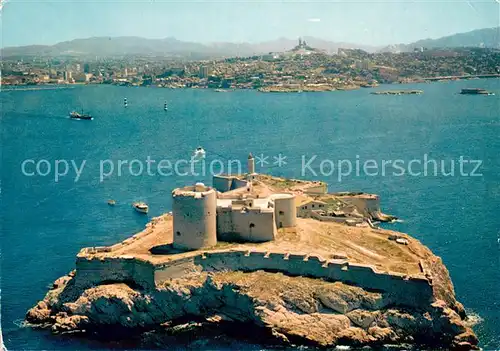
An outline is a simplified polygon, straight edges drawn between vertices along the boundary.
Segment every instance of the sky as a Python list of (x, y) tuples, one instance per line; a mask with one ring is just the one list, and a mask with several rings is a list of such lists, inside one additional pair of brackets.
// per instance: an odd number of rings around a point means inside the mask
[(260, 42), (284, 37), (293, 39), (302, 36), (312, 36), (328, 40), (375, 46), (402, 43), (409, 43), (420, 39), (435, 38), (476, 29), (500, 26), (500, 0), (340, 0), (311, 0), (291, 1), (249, 0), (245, 1), (233, 0), (188, 0), (182, 1), (154, 0), (9, 0), (4, 2), (0, 17), (2, 33), (0, 45), (4, 47), (38, 44), (49, 45), (68, 40), (98, 36), (136, 36), (150, 38), (174, 37), (180, 40), (204, 43), (219, 42)]

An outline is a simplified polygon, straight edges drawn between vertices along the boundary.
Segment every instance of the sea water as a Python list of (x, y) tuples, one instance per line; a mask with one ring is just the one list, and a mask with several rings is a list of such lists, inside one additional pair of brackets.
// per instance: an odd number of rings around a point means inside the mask
[[(371, 89), (320, 93), (280, 94), (239, 91), (220, 93), (209, 90), (178, 90), (105, 86), (81, 86), (70, 89), (5, 91), (0, 93), (2, 105), (1, 220), (1, 326), (4, 340), (8, 349), (103, 349), (120, 346), (80, 338), (53, 336), (49, 333), (22, 327), (25, 312), (43, 297), (51, 283), (74, 268), (75, 256), (81, 247), (113, 244), (142, 229), (150, 218), (171, 210), (171, 188), (199, 181), (211, 184), (210, 169), (203, 171), (202, 165), (178, 164), (177, 171), (158, 173), (157, 163), (166, 159), (174, 167), (179, 160), (189, 160), (196, 148), (201, 145), (206, 151), (205, 165), (240, 160), (244, 171), (248, 152), (258, 157), (256, 171), (281, 176), (328, 181), (330, 191), (364, 191), (380, 194), (383, 211), (403, 219), (386, 227), (409, 233), (441, 256), (451, 275), (457, 296), (471, 315), (480, 317), (481, 322), (474, 327), (484, 349), (500, 349), (500, 261), (500, 176), (500, 80), (491, 79), (377, 87), (381, 90), (398, 88), (425, 90), (423, 95), (380, 96), (370, 95)], [(444, 162), (447, 174), (453, 162), (456, 166), (455, 175), (415, 174), (424, 170), (414, 163), (414, 174), (397, 175), (393, 169), (364, 172), (362, 166), (368, 159), (376, 162), (402, 160), (406, 168), (412, 159), (421, 161), (425, 158)], [(497, 92), (495, 96), (459, 96), (460, 89), (476, 87)], [(93, 121), (70, 120), (67, 113), (82, 110), (95, 116)], [(458, 161), (479, 160), (482, 164), (473, 177), (470, 163), (460, 175)], [(131, 205), (134, 201), (146, 201), (151, 209), (147, 216), (134, 212)], [(58, 160), (61, 168), (67, 161), (70, 168), (65, 176), (55, 177), (54, 169)], [(347, 160), (355, 167), (358, 160), (362, 169), (347, 174)], [(47, 176), (36, 175), (36, 165), (41, 159), (40, 171)], [(240, 344), (236, 348), (259, 348), (250, 344)], [(82, 170), (78, 179), (72, 163)], [(152, 168), (148, 175), (146, 168), (148, 157)], [(115, 207), (106, 204), (111, 198), (116, 201)], [(219, 347), (209, 341), (206, 348)], [(166, 100), (170, 110), (162, 110)], [(125, 97), (128, 102), (127, 109), (122, 105)], [(314, 157), (309, 168), (303, 167)], [(139, 162), (145, 167), (140, 174)]]

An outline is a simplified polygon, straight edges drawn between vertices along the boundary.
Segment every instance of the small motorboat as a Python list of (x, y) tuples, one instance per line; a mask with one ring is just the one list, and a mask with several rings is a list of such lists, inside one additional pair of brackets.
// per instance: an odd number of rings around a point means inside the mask
[(205, 158), (206, 154), (205, 150), (201, 147), (199, 147), (193, 152), (192, 159), (195, 160), (200, 160)]
[(140, 213), (147, 214), (149, 209), (148, 205), (146, 203), (142, 202), (137, 202), (133, 203), (133, 206), (136, 211)]
[(166, 101), (164, 104), (164, 111), (168, 111), (168, 106)]
[(116, 201), (111, 199), (112, 200), (108, 200), (108, 205), (112, 206), (116, 205)]
[(70, 115), (69, 115), (71, 119), (90, 120), (94, 119), (93, 118), (92, 116), (88, 114), (84, 114), (82, 110), (82, 113), (79, 113), (75, 111), (71, 112)]

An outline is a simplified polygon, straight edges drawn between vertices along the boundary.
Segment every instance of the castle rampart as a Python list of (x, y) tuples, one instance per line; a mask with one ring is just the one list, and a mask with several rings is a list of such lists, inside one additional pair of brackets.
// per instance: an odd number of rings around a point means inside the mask
[(296, 226), (297, 208), (295, 202), (295, 196), (291, 194), (275, 194), (270, 196), (274, 201), (276, 228), (288, 228)]
[(310, 217), (320, 221), (327, 222), (333, 222), (346, 224), (356, 226), (354, 225), (359, 225), (365, 222), (365, 218), (349, 217), (336, 217), (332, 216), (324, 215), (317, 211), (310, 211), (309, 214)]
[(220, 192), (227, 192), (231, 190), (232, 183), (235, 178), (234, 176), (218, 175), (214, 175), (213, 178), (212, 182), (214, 189), (215, 189)]
[(328, 189), (328, 187), (326, 183), (318, 182), (319, 183), (315, 184), (305, 187), (303, 190), (304, 193), (310, 195), (323, 195), (327, 193)]
[(279, 272), (292, 276), (303, 276), (322, 279), (329, 281), (338, 281), (368, 289), (385, 292), (399, 304), (415, 307), (426, 305), (433, 299), (432, 283), (427, 279), (419, 276), (408, 276), (403, 274), (378, 272), (373, 266), (367, 265), (350, 263), (346, 260), (327, 260), (319, 256), (300, 253), (249, 251), (218, 251), (198, 253), (156, 264), (137, 258), (124, 256), (120, 257), (97, 258), (89, 257), (78, 257), (77, 264), (76, 282), (79, 287), (84, 288), (107, 282), (124, 282), (134, 284), (146, 289), (151, 289), (166, 280), (184, 277), (189, 274), (207, 272), (239, 271), (250, 272), (261, 270), (271, 272)]
[[(347, 194), (344, 196), (339, 197), (344, 203), (355, 206), (360, 213), (366, 216), (371, 216), (375, 214), (380, 212), (380, 200), (378, 195), (369, 194), (365, 194), (351, 195)], [(338, 193), (341, 195), (343, 193)]]
[(248, 183), (245, 179), (241, 179), (237, 176), (225, 175), (213, 175), (213, 185), (214, 189), (222, 193), (228, 192), (237, 189), (247, 187)]
[(276, 233), (275, 221), (273, 208), (264, 208), (240, 206), (242, 207), (219, 207), (217, 210), (217, 231), (219, 239), (225, 241), (234, 241), (261, 242), (274, 240)]
[(155, 287), (154, 273), (155, 269), (153, 264), (135, 257), (129, 257), (124, 256), (120, 257), (110, 257), (106, 258), (88, 257), (77, 257), (76, 264), (76, 271), (75, 282), (78, 288), (84, 289), (95, 285), (110, 282), (123, 282), (139, 286), (146, 289), (151, 289)]

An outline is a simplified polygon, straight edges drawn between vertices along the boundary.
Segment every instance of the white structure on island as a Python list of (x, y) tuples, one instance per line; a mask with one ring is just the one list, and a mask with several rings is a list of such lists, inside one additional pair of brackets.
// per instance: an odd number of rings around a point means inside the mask
[(217, 198), (215, 190), (199, 183), (193, 186), (176, 189), (172, 192), (173, 198), (173, 247), (181, 249), (198, 249), (217, 245), (217, 239), (225, 241), (252, 242), (262, 242), (274, 240), (278, 228), (290, 228), (296, 226), (296, 217), (295, 196), (291, 194), (274, 194), (265, 198), (243, 198), (239, 196), (232, 198)]
[(253, 175), (255, 172), (255, 161), (253, 155), (250, 153), (247, 160), (247, 165), (248, 173), (249, 175)]
[(287, 228), (296, 226), (297, 210), (295, 200), (295, 196), (291, 194), (275, 194), (270, 196), (274, 203), (275, 215), (276, 224), (277, 228)]
[(197, 185), (176, 189), (172, 192), (173, 200), (173, 247), (181, 249), (196, 249), (213, 246), (217, 244), (216, 223), (216, 194), (215, 190), (200, 183), (195, 184)]
[(278, 228), (291, 228), (296, 226), (297, 213), (294, 194), (273, 194), (266, 197), (260, 197), (252, 193), (252, 186), (256, 178), (254, 159), (251, 153), (248, 158), (248, 172), (246, 177), (232, 176), (213, 176), (214, 188), (208, 187), (201, 183), (192, 186), (176, 189), (172, 192), (173, 200), (173, 244), (175, 248), (193, 250), (217, 245), (217, 240), (245, 242), (262, 242), (274, 240)]

